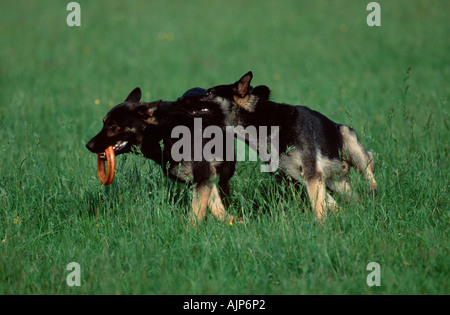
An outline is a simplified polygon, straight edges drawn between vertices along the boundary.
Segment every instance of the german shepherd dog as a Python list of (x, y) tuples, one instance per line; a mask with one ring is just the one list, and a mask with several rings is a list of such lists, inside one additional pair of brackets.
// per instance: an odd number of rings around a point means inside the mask
[(113, 146), (115, 155), (132, 152), (134, 147), (138, 147), (142, 153), (144, 157), (151, 159), (161, 166), (169, 178), (181, 182), (190, 182), (194, 184), (191, 217), (191, 222), (194, 226), (204, 219), (208, 206), (211, 210), (213, 215), (228, 222), (236, 219), (225, 211), (225, 202), (229, 195), (229, 181), (235, 170), (235, 161), (215, 161), (209, 162), (204, 159), (200, 161), (184, 161), (176, 162), (172, 157), (171, 150), (175, 141), (171, 136), (172, 129), (177, 126), (185, 126), (192, 131), (194, 127), (194, 118), (198, 117), (202, 118), (202, 126), (206, 127), (207, 125), (224, 126), (224, 116), (218, 106), (213, 104), (208, 108), (197, 103), (190, 103), (188, 99), (191, 95), (201, 94), (207, 91), (200, 88), (195, 88), (187, 91), (183, 97), (174, 102), (170, 102), (161, 100), (149, 103), (141, 102), (141, 88), (135, 88), (122, 103), (116, 106), (109, 111), (103, 120), (103, 127), (100, 132), (87, 143), (86, 147), (92, 152), (100, 155), (103, 160), (106, 154), (102, 154), (108, 146)]
[[(338, 206), (330, 194), (326, 192), (326, 187), (336, 192), (344, 195), (349, 203), (352, 194), (347, 175), (350, 167), (355, 167), (363, 174), (369, 183), (370, 190), (375, 193), (378, 187), (373, 175), (374, 163), (374, 158), (372, 153), (366, 150), (360, 142), (355, 131), (348, 126), (334, 122), (318, 112), (304, 106), (295, 106), (269, 101), (270, 93), (269, 87), (262, 85), (254, 88), (250, 85), (253, 75), (250, 71), (233, 84), (216, 86), (208, 89), (206, 95), (193, 96), (202, 107), (212, 104), (219, 105), (225, 117), (225, 124), (235, 126), (279, 126), (279, 169), (297, 181), (304, 182), (312, 208), (318, 219), (326, 215), (325, 209), (337, 210)], [(270, 143), (270, 139), (265, 143)]]

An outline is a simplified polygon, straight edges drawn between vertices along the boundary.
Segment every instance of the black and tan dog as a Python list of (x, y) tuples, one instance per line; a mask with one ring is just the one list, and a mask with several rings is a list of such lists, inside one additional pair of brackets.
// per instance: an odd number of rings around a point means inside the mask
[(358, 139), (356, 132), (348, 126), (336, 123), (319, 113), (304, 106), (293, 106), (285, 104), (276, 103), (269, 100), (270, 92), (268, 86), (258, 86), (254, 88), (250, 85), (253, 73), (249, 72), (234, 84), (226, 85), (221, 85), (208, 89), (207, 95), (194, 96), (197, 102), (203, 106), (219, 105), (222, 110), (227, 125), (244, 127), (253, 126), (279, 126), (279, 168), (296, 180), (304, 182), (312, 207), (318, 218), (324, 217), (326, 208), (337, 210), (337, 204), (330, 194), (326, 190), (327, 186), (332, 190), (342, 194), (349, 200), (352, 194), (347, 175), (350, 167), (355, 167), (366, 177), (373, 192), (377, 191), (377, 183), (373, 176), (374, 161), (373, 154), (365, 149)]
[(172, 156), (171, 149), (176, 140), (171, 137), (172, 128), (179, 126), (185, 126), (192, 131), (194, 127), (194, 118), (201, 117), (203, 128), (209, 125), (224, 126), (224, 116), (219, 107), (213, 104), (208, 108), (186, 101), (189, 95), (201, 94), (206, 91), (199, 88), (192, 89), (185, 93), (183, 102), (178, 101), (173, 102), (157, 101), (149, 103), (141, 102), (141, 90), (137, 87), (128, 96), (124, 102), (111, 109), (103, 120), (103, 127), (100, 132), (87, 143), (87, 148), (94, 153), (101, 154), (108, 146), (113, 146), (116, 156), (124, 153), (133, 152), (132, 147), (139, 147), (143, 155), (159, 164), (170, 178), (182, 182), (190, 181), (194, 184), (192, 206), (191, 221), (194, 226), (204, 219), (208, 206), (211, 210), (213, 215), (222, 220), (233, 221), (235, 218), (226, 212), (224, 204), (229, 194), (229, 181), (235, 170), (235, 161), (214, 161), (209, 162), (204, 159), (197, 161), (193, 158), (188, 161), (175, 161)]

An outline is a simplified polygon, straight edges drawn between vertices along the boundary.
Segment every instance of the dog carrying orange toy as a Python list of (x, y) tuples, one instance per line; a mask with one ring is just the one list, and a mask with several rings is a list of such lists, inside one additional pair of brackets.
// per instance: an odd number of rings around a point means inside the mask
[(98, 175), (101, 182), (106, 186), (111, 184), (114, 178), (115, 162), (115, 154), (112, 145), (105, 150), (106, 160), (108, 166), (106, 171), (105, 167), (105, 163), (100, 157), (101, 154), (98, 154), (97, 159), (97, 165)]

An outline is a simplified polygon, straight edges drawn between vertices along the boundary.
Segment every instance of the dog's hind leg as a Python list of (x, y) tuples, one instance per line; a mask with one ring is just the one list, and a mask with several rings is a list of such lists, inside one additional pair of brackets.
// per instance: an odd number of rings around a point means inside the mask
[(326, 180), (324, 171), (320, 166), (317, 158), (313, 153), (308, 156), (302, 156), (299, 151), (294, 149), (287, 154), (282, 154), (280, 158), (280, 168), (294, 179), (305, 183), (308, 196), (310, 200), (313, 211), (315, 211), (317, 218), (321, 218), (326, 214), (325, 211), (328, 208), (333, 209), (337, 209), (337, 205), (334, 199), (330, 195), (326, 193)]
[(363, 145), (359, 141), (356, 132), (351, 128), (341, 124), (340, 129), (343, 141), (343, 158), (349, 162), (349, 164), (355, 166), (366, 179), (368, 181), (370, 190), (374, 193), (377, 191), (378, 186), (373, 174), (374, 170), (374, 163), (375, 165), (373, 154), (372, 152), (366, 150)]
[(325, 215), (327, 194), (326, 193), (326, 189), (325, 180), (324, 176), (318, 175), (313, 177), (305, 179), (305, 183), (313, 211), (315, 211), (317, 218), (320, 219)]
[(378, 188), (378, 186), (373, 173), (374, 173), (375, 161), (373, 154), (371, 151), (367, 151), (368, 157), (369, 157), (369, 161), (366, 172), (367, 172), (366, 178), (369, 180), (370, 184), (370, 190), (374, 193), (376, 193)]

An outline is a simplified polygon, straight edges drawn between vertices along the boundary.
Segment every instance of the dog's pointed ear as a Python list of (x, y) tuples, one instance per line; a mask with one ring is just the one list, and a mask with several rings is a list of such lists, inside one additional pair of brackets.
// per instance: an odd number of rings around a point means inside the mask
[(131, 91), (127, 98), (126, 97), (125, 102), (139, 102), (141, 98), (142, 95), (141, 90), (139, 87), (136, 87), (135, 89)]
[(248, 73), (243, 76), (240, 80), (235, 83), (236, 87), (236, 91), (237, 93), (240, 97), (244, 97), (248, 92), (250, 87), (250, 85), (253, 75), (251, 71), (248, 72)]

